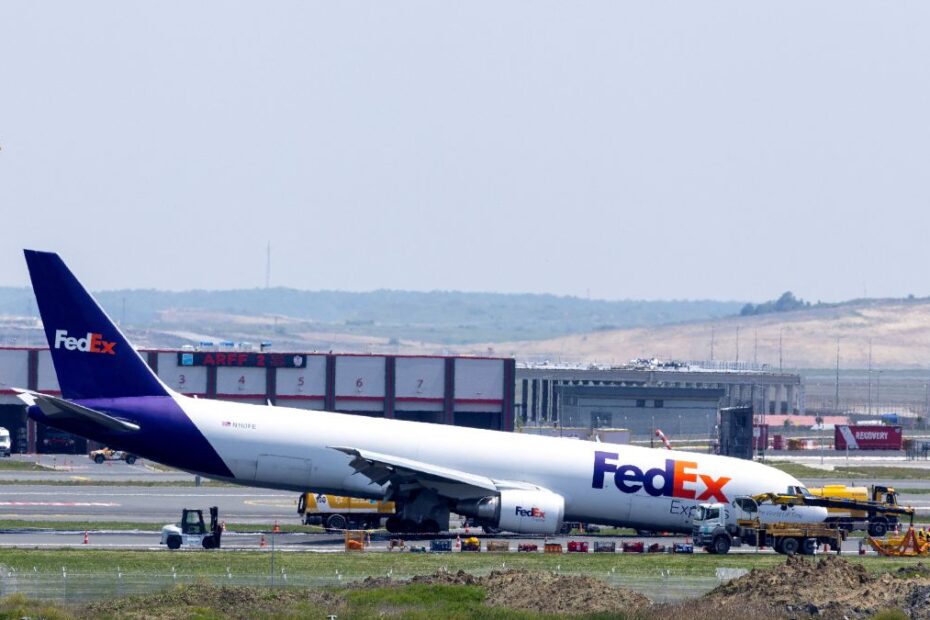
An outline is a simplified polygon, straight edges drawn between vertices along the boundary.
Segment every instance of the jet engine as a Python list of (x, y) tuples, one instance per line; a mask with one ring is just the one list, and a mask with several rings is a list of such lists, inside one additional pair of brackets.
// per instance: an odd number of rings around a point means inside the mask
[(513, 532), (532, 534), (557, 534), (562, 526), (564, 514), (564, 498), (560, 495), (544, 490), (536, 490), (504, 490), (497, 496), (490, 496), (475, 500), (459, 502), (456, 508), (456, 512), (463, 515), (476, 518), (484, 523), (496, 528)]

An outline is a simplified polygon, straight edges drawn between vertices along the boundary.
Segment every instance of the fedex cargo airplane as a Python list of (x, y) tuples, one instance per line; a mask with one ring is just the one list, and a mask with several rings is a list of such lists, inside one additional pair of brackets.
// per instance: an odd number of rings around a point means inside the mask
[[(197, 475), (249, 486), (393, 500), (402, 507), (387, 525), (394, 532), (433, 532), (448, 529), (450, 512), (470, 517), (489, 527), (529, 534), (556, 534), (564, 520), (628, 526), (642, 529), (690, 532), (692, 514), (701, 502), (732, 502), (737, 496), (771, 492), (792, 492), (803, 487), (794, 477), (763, 464), (720, 456), (367, 417), (328, 412), (190, 398), (166, 387), (55, 253), (26, 250), (25, 255), (61, 391), (60, 397), (21, 389), (20, 398), (29, 405), (29, 416), (38, 421)], [(825, 508), (793, 507), (783, 511), (774, 506), (778, 520), (819, 521), (826, 518)]]

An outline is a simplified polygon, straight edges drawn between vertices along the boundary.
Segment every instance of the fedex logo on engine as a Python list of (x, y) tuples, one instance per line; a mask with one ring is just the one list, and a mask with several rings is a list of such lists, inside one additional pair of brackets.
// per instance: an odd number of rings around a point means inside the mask
[(85, 338), (78, 338), (69, 336), (67, 330), (55, 330), (54, 348), (58, 349), (63, 348), (70, 351), (77, 351), (115, 355), (115, 342), (107, 341), (103, 339), (102, 334), (96, 333), (87, 333)]
[(526, 517), (537, 519), (545, 519), (545, 512), (541, 510), (537, 507), (528, 508), (524, 508), (520, 506), (515, 506), (515, 516)]
[[(592, 487), (600, 489), (604, 487), (605, 473), (612, 473), (614, 483), (618, 490), (625, 493), (635, 493), (642, 489), (648, 494), (655, 497), (665, 496), (703, 501), (713, 498), (725, 504), (728, 500), (722, 488), (731, 481), (730, 477), (722, 476), (718, 478), (696, 472), (698, 466), (696, 462), (666, 459), (664, 468), (654, 468), (644, 471), (635, 465), (614, 463), (620, 456), (616, 453), (595, 450)], [(698, 495), (698, 478), (703, 486), (703, 491)]]

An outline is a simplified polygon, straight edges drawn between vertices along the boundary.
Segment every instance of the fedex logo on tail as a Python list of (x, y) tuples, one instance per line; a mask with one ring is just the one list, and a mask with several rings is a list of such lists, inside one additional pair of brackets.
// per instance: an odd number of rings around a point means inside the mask
[(57, 349), (63, 348), (70, 351), (76, 351), (114, 355), (116, 342), (107, 341), (103, 339), (102, 334), (96, 333), (87, 333), (85, 338), (78, 338), (69, 336), (67, 330), (55, 330), (54, 348)]
[[(725, 504), (728, 500), (722, 488), (731, 481), (730, 477), (722, 476), (717, 478), (695, 471), (698, 466), (696, 462), (666, 459), (665, 468), (654, 468), (644, 471), (635, 465), (614, 463), (620, 456), (616, 453), (595, 450), (592, 487), (600, 489), (604, 487), (606, 473), (612, 473), (615, 486), (623, 493), (635, 493), (642, 489), (648, 494), (655, 497), (663, 496), (704, 501), (712, 498)], [(703, 488), (699, 495), (698, 478)]]
[(520, 506), (516, 506), (515, 511), (515, 516), (526, 517), (537, 519), (545, 519), (545, 512), (541, 510), (537, 507), (528, 508), (524, 508)]

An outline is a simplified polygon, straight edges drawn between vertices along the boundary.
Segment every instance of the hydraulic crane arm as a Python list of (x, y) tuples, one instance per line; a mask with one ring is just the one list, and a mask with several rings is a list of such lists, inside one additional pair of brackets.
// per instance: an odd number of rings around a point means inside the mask
[(913, 521), (915, 510), (910, 507), (887, 504), (880, 502), (840, 498), (835, 498), (805, 495), (765, 493), (753, 496), (754, 500), (758, 503), (769, 503), (774, 505), (797, 506), (810, 506), (860, 511), (872, 514), (891, 515), (906, 515)]

